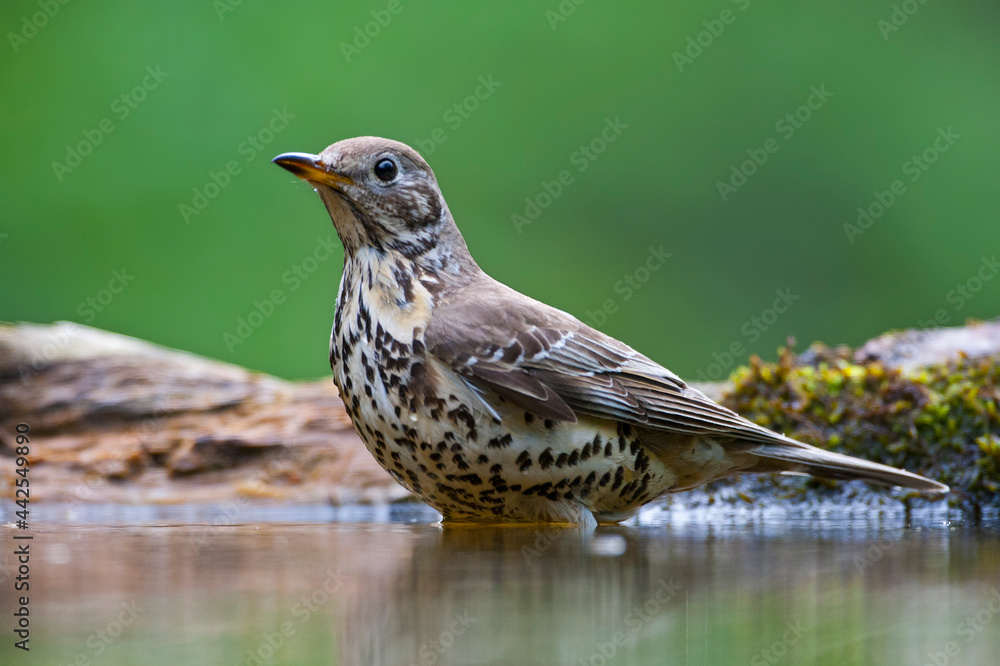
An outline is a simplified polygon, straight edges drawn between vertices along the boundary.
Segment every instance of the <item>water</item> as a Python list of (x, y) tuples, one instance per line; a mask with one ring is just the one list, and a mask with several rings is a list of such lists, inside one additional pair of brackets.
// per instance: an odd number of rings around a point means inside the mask
[(34, 505), (30, 582), (31, 653), (12, 649), (14, 527), (4, 527), (1, 663), (55, 664), (697, 664), (997, 664), (1000, 651), (1000, 532), (994, 517), (979, 525), (950, 521), (948, 514), (847, 513), (834, 507), (800, 516), (785, 511), (646, 511), (635, 524), (591, 531), (548, 527), (441, 527), (432, 511), (411, 505), (376, 508), (212, 506), (134, 507)]

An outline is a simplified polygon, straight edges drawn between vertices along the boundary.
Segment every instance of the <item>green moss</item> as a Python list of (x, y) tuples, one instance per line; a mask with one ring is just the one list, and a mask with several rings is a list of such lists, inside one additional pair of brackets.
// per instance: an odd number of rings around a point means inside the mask
[(994, 359), (962, 359), (951, 364), (908, 373), (886, 367), (877, 362), (854, 363), (849, 349), (815, 346), (808, 352), (806, 364), (789, 349), (782, 349), (777, 363), (767, 363), (754, 356), (749, 366), (738, 369), (733, 375), (734, 387), (726, 399), (726, 405), (762, 425), (813, 445), (906, 469), (951, 485), (953, 502), (974, 506), (997, 505), (1000, 501), (1000, 432), (1000, 369)]

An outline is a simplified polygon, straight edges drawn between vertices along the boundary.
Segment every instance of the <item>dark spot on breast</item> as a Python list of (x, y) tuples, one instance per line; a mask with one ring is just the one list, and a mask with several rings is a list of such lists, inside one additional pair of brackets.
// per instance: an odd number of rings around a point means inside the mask
[(551, 448), (546, 448), (540, 455), (538, 460), (540, 465), (543, 470), (548, 469), (555, 461), (555, 460), (552, 454)]
[(407, 448), (411, 451), (416, 451), (416, 443), (412, 439), (406, 438), (396, 438), (395, 442), (398, 446)]
[(398, 304), (402, 306), (408, 305), (413, 302), (414, 295), (412, 282), (413, 278), (412, 273), (404, 268), (398, 260), (393, 269), (393, 274), (397, 284), (403, 290), (402, 302)]
[(472, 440), (477, 440), (477, 432), (475, 420), (466, 406), (463, 403), (453, 410), (449, 411), (447, 415), (451, 421), (457, 425), (461, 423), (465, 425), (467, 429), (467, 437)]
[(531, 424), (534, 420), (535, 418), (533, 414), (529, 412), (525, 412), (524, 415), (524, 420), (526, 424)]
[(526, 449), (518, 456), (515, 462), (519, 465), (519, 470), (523, 472), (531, 467), (533, 463), (529, 453)]
[(619, 466), (615, 473), (614, 480), (612, 485), (611, 490), (616, 490), (622, 485), (625, 471), (624, 467)]
[(544, 482), (544, 483), (533, 486), (524, 490), (522, 494), (527, 495), (536, 494), (540, 496), (545, 496), (552, 491), (552, 482)]
[(650, 458), (641, 447), (640, 447), (635, 460), (635, 469), (638, 471), (645, 471), (648, 469), (650, 462)]
[(509, 433), (501, 436), (490, 439), (487, 444), (487, 448), (500, 449), (511, 445), (512, 441), (512, 437)]

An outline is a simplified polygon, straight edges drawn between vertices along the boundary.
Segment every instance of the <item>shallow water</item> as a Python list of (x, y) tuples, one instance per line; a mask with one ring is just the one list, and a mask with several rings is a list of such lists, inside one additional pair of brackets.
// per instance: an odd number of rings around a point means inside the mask
[(1000, 651), (1000, 534), (995, 517), (978, 524), (949, 522), (947, 514), (843, 513), (834, 507), (802, 516), (737, 510), (645, 512), (635, 524), (591, 531), (546, 527), (441, 527), (433, 512), (417, 507), (143, 507), (34, 505), (31, 547), (30, 657), (13, 648), (13, 535), (26, 533), (4, 527), (1, 663), (90, 664), (754, 664), (997, 664)]

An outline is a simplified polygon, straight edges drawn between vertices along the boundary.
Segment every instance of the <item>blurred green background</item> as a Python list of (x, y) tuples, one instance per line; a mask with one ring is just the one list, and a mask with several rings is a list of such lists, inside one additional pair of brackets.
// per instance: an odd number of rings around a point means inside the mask
[[(327, 343), (343, 255), (302, 263), (333, 230), (316, 194), (268, 160), (284, 150), (317, 152), (335, 140), (368, 133), (418, 146), (435, 170), (455, 217), (484, 270), (521, 291), (578, 315), (692, 379), (719, 375), (754, 352), (770, 357), (785, 338), (856, 344), (888, 329), (925, 325), (936, 315), (949, 324), (1000, 315), (1000, 281), (989, 259), (1000, 250), (997, 214), (1000, 83), (1000, 11), (987, 3), (850, 2), (831, 5), (788, 2), (569, 3), (316, 2), (72, 2), (9, 0), (0, 9), (5, 36), (0, 65), (5, 159), (0, 162), (0, 320), (75, 320), (291, 378), (328, 375)], [(573, 179), (529, 226), (511, 222), (564, 169)], [(224, 338), (276, 289), (285, 299), (238, 345)], [(844, 231), (898, 179), (905, 189), (860, 236)], [(723, 199), (718, 186), (771, 139), (767, 161)], [(608, 118), (626, 125), (592, 162), (575, 152), (599, 138)], [(652, 246), (672, 255), (652, 274), (642, 270)], [(794, 297), (784, 313), (772, 311), (778, 289)], [(831, 95), (806, 110), (812, 87)], [(610, 299), (612, 314), (595, 314)], [(130, 278), (123, 290), (113, 271)], [(220, 177), (230, 161), (235, 175)]]

